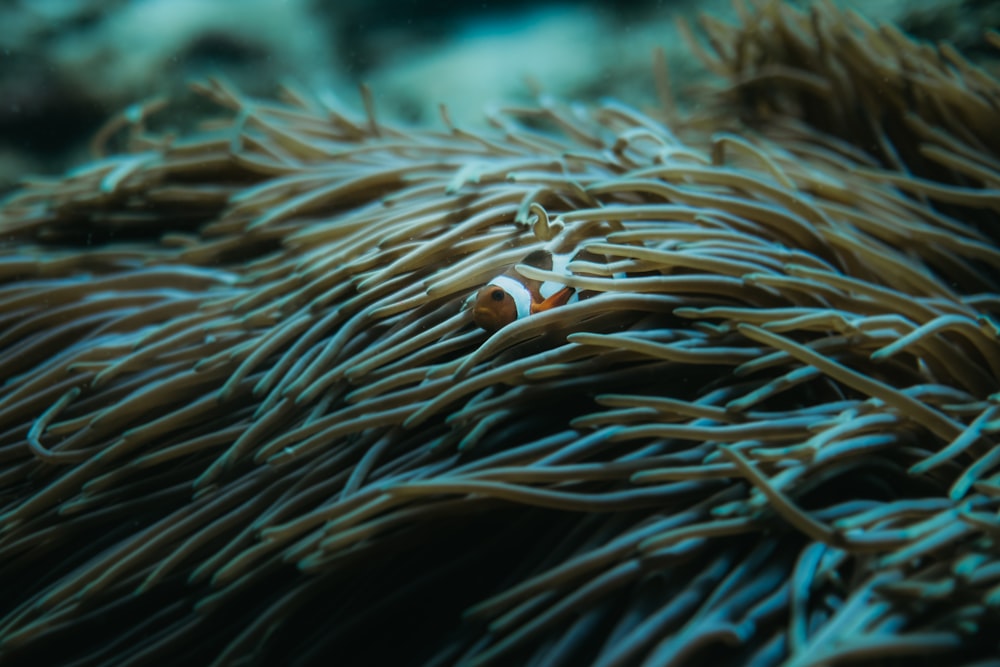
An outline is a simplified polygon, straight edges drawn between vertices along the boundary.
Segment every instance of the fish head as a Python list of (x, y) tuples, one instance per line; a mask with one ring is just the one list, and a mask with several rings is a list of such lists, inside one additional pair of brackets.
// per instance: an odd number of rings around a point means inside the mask
[(473, 319), (476, 325), (490, 333), (494, 332), (518, 319), (517, 305), (512, 295), (502, 287), (494, 284), (489, 284), (478, 290), (473, 306)]

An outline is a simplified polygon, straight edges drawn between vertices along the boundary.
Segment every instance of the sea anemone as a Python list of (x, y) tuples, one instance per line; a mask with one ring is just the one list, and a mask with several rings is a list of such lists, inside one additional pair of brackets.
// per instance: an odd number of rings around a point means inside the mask
[[(197, 87), (223, 111), (196, 131), (155, 130), (160, 102), (127, 110), (95, 142), (123, 147), (61, 179), (28, 183), (0, 208), (0, 503), (0, 656), (11, 664), (315, 663), (544, 664), (824, 664), (895, 658), (955, 663), (995, 654), (998, 640), (985, 634), (1000, 604), (1000, 370), (998, 213), (1000, 209), (999, 82), (945, 45), (932, 47), (822, 5), (802, 14), (774, 2), (743, 17), (739, 28), (708, 20), (692, 45), (723, 81), (694, 115), (679, 115), (661, 76), (665, 110), (645, 114), (613, 102), (584, 107), (551, 101), (490, 116), (492, 130), (477, 132), (446, 123), (444, 131), (399, 129), (369, 113), (353, 119), (327, 100), (287, 89), (281, 101), (250, 100), (216, 80)], [(489, 334), (473, 325), (468, 297), (511, 266), (527, 279), (561, 281), (591, 297), (523, 318)], [(566, 276), (520, 263), (530, 253), (558, 242), (607, 261), (574, 260)]]

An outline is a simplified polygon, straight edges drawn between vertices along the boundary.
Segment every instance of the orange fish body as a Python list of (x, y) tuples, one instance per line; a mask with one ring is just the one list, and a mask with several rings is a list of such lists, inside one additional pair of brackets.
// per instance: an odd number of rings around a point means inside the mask
[[(554, 281), (538, 281), (526, 279), (512, 270), (495, 278), (477, 292), (473, 304), (473, 319), (478, 326), (491, 333), (519, 319), (575, 301), (579, 298), (575, 289)], [(557, 255), (544, 250), (539, 250), (530, 254), (524, 259), (524, 263), (560, 273), (566, 272), (566, 266), (572, 258), (568, 255)]]

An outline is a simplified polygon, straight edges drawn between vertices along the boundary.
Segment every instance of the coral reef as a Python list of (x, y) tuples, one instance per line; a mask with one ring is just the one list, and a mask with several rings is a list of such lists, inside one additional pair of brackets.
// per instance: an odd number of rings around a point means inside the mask
[[(0, 587), (0, 657), (8, 664), (322, 663), (373, 664), (831, 664), (898, 659), (955, 664), (995, 655), (998, 641), (980, 630), (997, 621), (1000, 587), (997, 510), (1000, 493), (1000, 233), (999, 82), (946, 45), (932, 47), (823, 4), (803, 13), (772, 2), (729, 25), (706, 17), (690, 44), (719, 79), (691, 114), (678, 111), (663, 67), (658, 67), (663, 111), (648, 114), (611, 102), (587, 107), (550, 101), (495, 113), (489, 130), (471, 130), (443, 116), (443, 131), (402, 129), (378, 119), (370, 95), (359, 119), (292, 88), (278, 101), (256, 100), (217, 80), (198, 87), (222, 111), (195, 132), (154, 130), (169, 104), (131, 108), (99, 135), (95, 145), (123, 147), (65, 176), (26, 184), (0, 210)], [(481, 285), (512, 267), (527, 279), (556, 280), (594, 296), (515, 321), (490, 335), (474, 327), (467, 300)], [(565, 276), (521, 263), (535, 249), (585, 249)]]

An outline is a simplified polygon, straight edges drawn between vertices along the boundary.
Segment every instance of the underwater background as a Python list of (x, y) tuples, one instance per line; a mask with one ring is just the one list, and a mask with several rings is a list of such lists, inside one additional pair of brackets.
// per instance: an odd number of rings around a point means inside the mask
[(1000, 597), (1000, 4), (983, 0), (930, 1), (473, 3), (288, 0), (0, 0), (0, 665), (38, 665), (685, 665), (996, 664)]
[[(87, 143), (98, 127), (121, 108), (153, 96), (176, 93), (188, 80), (221, 75), (249, 94), (273, 93), (278, 83), (289, 82), (332, 93), (347, 107), (359, 107), (357, 87), (362, 81), (372, 87), (381, 115), (414, 123), (435, 124), (441, 102), (458, 123), (482, 123), (486, 106), (532, 100), (539, 91), (572, 100), (594, 100), (610, 95), (635, 106), (654, 103), (651, 69), (653, 48), (664, 48), (677, 85), (695, 82), (706, 73), (681, 40), (674, 19), (703, 12), (725, 21), (737, 16), (730, 0), (691, 0), (552, 2), (461, 2), (274, 0), (4, 0), (0, 5), (0, 193), (25, 175), (57, 172), (87, 159)], [(983, 39), (985, 30), (1000, 25), (1000, 7), (989, 0), (856, 0), (840, 3), (875, 21), (891, 21), (918, 38), (949, 41), (970, 58), (997, 59)]]

